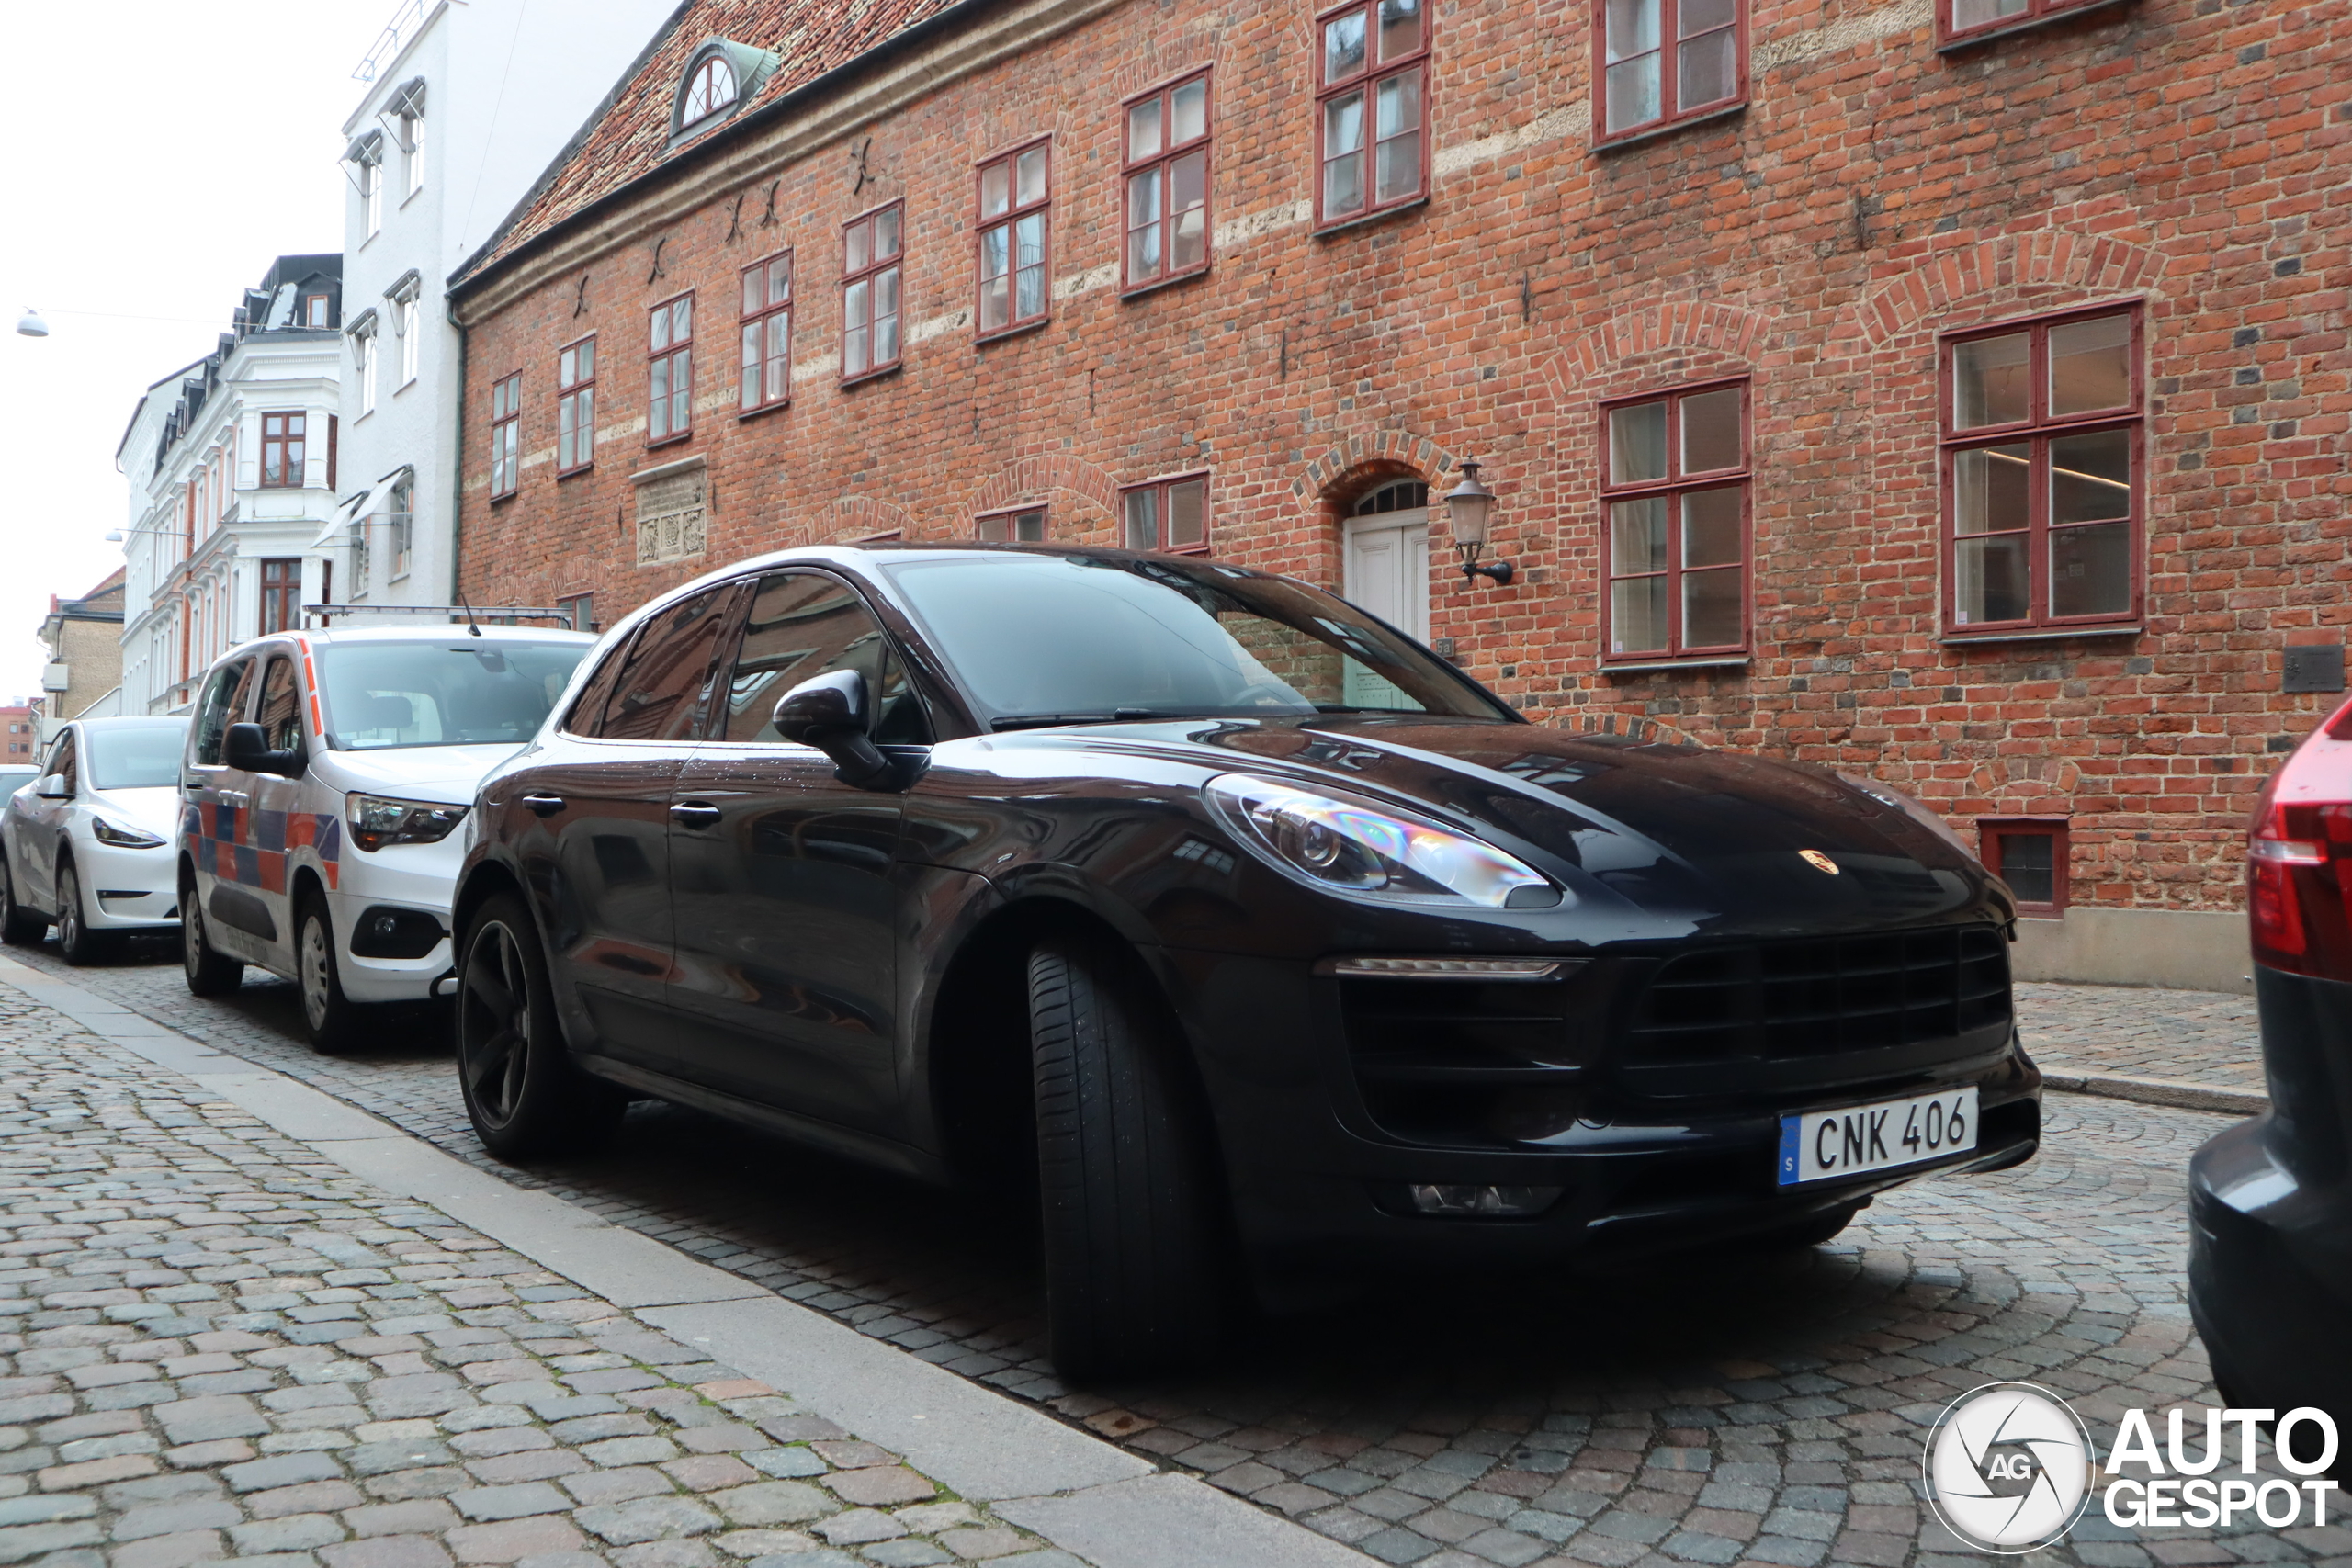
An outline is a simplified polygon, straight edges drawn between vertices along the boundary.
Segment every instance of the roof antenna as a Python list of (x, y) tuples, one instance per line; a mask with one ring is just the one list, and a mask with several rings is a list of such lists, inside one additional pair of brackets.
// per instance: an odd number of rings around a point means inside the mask
[(478, 638), (482, 635), (479, 626), (475, 621), (474, 615), (463, 595), (459, 595), (459, 607), (465, 612), (469, 630), (469, 635)]

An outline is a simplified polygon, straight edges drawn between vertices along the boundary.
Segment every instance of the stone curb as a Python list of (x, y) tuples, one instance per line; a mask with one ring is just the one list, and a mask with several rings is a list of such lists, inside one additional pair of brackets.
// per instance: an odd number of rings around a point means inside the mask
[(2066, 1074), (2043, 1068), (2043, 1082), (2046, 1089), (2164, 1106), (2243, 1116), (2263, 1114), (2272, 1108), (2267, 1093), (2168, 1080), (2112, 1074)]
[(0, 957), (0, 981), (132, 1054), (187, 1077), (377, 1187), (426, 1203), (659, 1329), (779, 1388), (855, 1437), (895, 1450), (920, 1472), (1014, 1519), (1094, 1568), (1373, 1568), (1373, 1558), (1187, 1475), (1165, 1472), (1126, 1450), (639, 1234), (544, 1193), (518, 1189), (316, 1089), (183, 1035), (119, 1004)]

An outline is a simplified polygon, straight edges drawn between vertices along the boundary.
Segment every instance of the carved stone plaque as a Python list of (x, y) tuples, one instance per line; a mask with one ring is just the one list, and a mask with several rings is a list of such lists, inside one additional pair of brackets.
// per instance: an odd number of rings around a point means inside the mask
[(698, 466), (690, 470), (666, 475), (639, 483), (637, 492), (637, 563), (643, 566), (700, 556), (706, 552), (707, 535), (706, 507), (707, 470)]

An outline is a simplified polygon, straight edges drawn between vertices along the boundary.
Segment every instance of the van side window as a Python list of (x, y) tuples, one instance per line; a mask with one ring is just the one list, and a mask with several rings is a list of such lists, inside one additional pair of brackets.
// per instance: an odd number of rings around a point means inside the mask
[(243, 660), (218, 668), (208, 680), (194, 725), (194, 762), (200, 767), (222, 765), (222, 748), (226, 727), (238, 720), (243, 710), (245, 682), (252, 671), (252, 660)]
[(738, 585), (726, 582), (664, 610), (641, 626), (613, 688), (597, 729), (586, 732), (610, 739), (659, 741), (700, 739), (718, 649), (718, 634), (728, 622)]
[(304, 747), (299, 686), (292, 659), (278, 655), (268, 661), (255, 720), (265, 731), (266, 748), (275, 750), (300, 750)]

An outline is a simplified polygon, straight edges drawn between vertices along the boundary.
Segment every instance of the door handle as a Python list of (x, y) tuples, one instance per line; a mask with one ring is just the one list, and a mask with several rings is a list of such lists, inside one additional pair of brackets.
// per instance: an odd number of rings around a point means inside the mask
[(565, 809), (568, 804), (562, 796), (544, 794), (527, 794), (520, 797), (520, 803), (537, 816), (544, 818)]
[(718, 825), (723, 815), (718, 807), (704, 803), (681, 803), (671, 806), (669, 809), (672, 818), (683, 827), (695, 829), (707, 829)]

